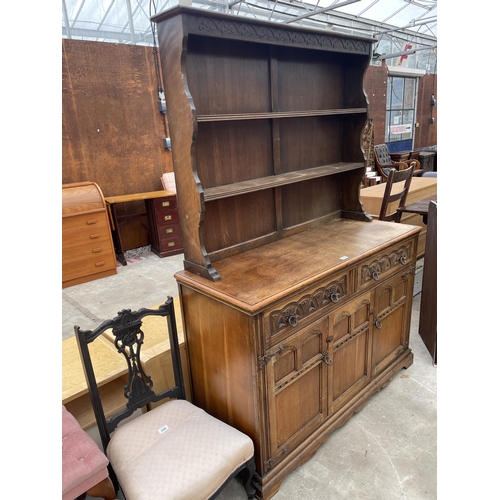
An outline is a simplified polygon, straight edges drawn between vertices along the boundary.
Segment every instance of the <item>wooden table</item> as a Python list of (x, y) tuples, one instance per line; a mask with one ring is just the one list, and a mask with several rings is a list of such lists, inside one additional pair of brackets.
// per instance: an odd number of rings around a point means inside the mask
[[(408, 205), (426, 198), (437, 194), (437, 178), (425, 177), (413, 177), (410, 187), (406, 202)], [(385, 191), (386, 184), (383, 183), (361, 189), (360, 193), (360, 197), (366, 212), (370, 214), (374, 219), (378, 219), (383, 198)], [(419, 235), (418, 242), (417, 257), (420, 258), (425, 254), (426, 236), (427, 226), (422, 221), (422, 217), (417, 213), (404, 213), (400, 222), (404, 224), (417, 225), (423, 228)], [(388, 211), (394, 211), (397, 209), (398, 201), (389, 204)]]
[(116, 208), (118, 204), (123, 203), (159, 198), (162, 197), (176, 195), (172, 191), (161, 190), (159, 191), (136, 193), (107, 197), (105, 199), (111, 224), (111, 228), (114, 236), (115, 251), (117, 259), (122, 265), (126, 266), (127, 264), (124, 254), (125, 250), (123, 245), (123, 241), (121, 231), (121, 225), (122, 221), (120, 216), (118, 216)]
[(437, 193), (421, 200), (411, 203), (405, 206), (401, 207), (396, 210), (409, 213), (417, 214), (421, 215), (423, 220), (424, 224), (427, 224), (427, 220), (429, 208), (430, 201), (437, 201)]

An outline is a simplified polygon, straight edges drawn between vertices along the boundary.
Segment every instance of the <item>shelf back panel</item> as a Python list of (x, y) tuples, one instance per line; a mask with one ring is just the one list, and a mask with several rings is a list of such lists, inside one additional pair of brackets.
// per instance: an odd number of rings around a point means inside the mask
[(343, 118), (338, 116), (321, 116), (315, 117), (290, 118), (280, 120), (280, 156), (282, 173), (297, 171), (344, 161), (342, 154)]
[(205, 237), (204, 241), (206, 249), (209, 254), (225, 248), (232, 247), (248, 241), (255, 240), (276, 232), (277, 228), (275, 210), (275, 201), (274, 188), (212, 201), (205, 203), (205, 219), (203, 224)]
[(284, 229), (318, 220), (330, 215), (334, 218), (338, 218), (341, 209), (340, 196), (340, 188), (335, 180), (335, 176), (329, 176), (288, 185), (282, 187), (283, 224)]
[(198, 130), (195, 155), (196, 161), (196, 168), (203, 188), (209, 188), (273, 175), (272, 125), (269, 120), (258, 120), (254, 121), (214, 122), (198, 123)]
[(246, 113), (267, 112), (271, 111), (269, 84), (269, 49), (266, 45), (256, 44), (240, 41), (230, 41), (214, 38), (191, 35), (188, 39), (188, 47), (186, 59), (186, 71), (189, 88), (198, 115), (207, 115), (233, 113)]

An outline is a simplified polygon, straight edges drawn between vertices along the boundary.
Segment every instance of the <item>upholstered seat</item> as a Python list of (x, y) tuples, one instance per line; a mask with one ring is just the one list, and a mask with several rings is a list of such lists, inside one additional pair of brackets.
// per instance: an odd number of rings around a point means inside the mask
[(254, 450), (252, 441), (245, 435), (237, 430), (212, 417), (186, 400), (174, 400), (160, 406), (118, 428), (112, 437), (107, 449), (107, 453), (120, 484), (127, 498), (139, 498), (143, 500), (203, 500), (211, 497), (234, 471), (253, 457)]
[(75, 417), (62, 406), (62, 500), (72, 500), (91, 490), (95, 495), (108, 500), (115, 499), (114, 489), (108, 474), (108, 459), (92, 439), (80, 426)]

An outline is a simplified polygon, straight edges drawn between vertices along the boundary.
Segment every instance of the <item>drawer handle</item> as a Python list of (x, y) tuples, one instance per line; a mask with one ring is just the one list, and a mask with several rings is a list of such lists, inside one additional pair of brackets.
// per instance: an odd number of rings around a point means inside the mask
[(297, 316), (292, 313), (288, 312), (290, 313), (287, 313), (285, 318), (289, 325), (293, 327), (295, 327), (297, 326), (299, 322)]
[(93, 249), (92, 250), (93, 253), (98, 253), (102, 251), (102, 248), (98, 247)]
[(97, 222), (97, 220), (95, 219), (90, 219), (92, 220), (88, 220), (85, 222), (89, 225), (96, 224)]
[(172, 219), (172, 216), (170, 215), (166, 215), (164, 218), (165, 221), (168, 221)]
[(172, 228), (168, 228), (167, 230), (166, 228), (166, 234), (170, 234), (173, 233), (173, 229)]
[(376, 269), (375, 268), (371, 268), (370, 271), (370, 275), (373, 280), (378, 281), (380, 277), (380, 276)]
[(406, 265), (407, 261), (405, 256), (402, 252), (401, 254), (399, 254), (397, 259), (400, 264), (402, 265)]
[(331, 290), (330, 292), (329, 290), (328, 296), (332, 303), (336, 303), (339, 301), (340, 293), (339, 291)]
[(162, 207), (169, 207), (170, 205), (170, 201), (166, 201), (162, 202)]
[(168, 246), (167, 244), (168, 247), (173, 247), (175, 246), (175, 242), (168, 242)]
[(374, 322), (375, 327), (380, 330), (381, 328), (382, 330), (382, 324), (379, 319), (378, 317), (377, 317)]
[(100, 234), (98, 233), (93, 233), (95, 234), (92, 234), (88, 237), (91, 239), (95, 239), (99, 238)]
[(329, 356), (327, 351), (324, 351), (322, 354), (322, 361), (323, 361), (329, 366), (331, 366), (333, 363), (333, 361)]
[(105, 263), (105, 261), (99, 261), (101, 262), (96, 262), (95, 265), (96, 267), (100, 267), (104, 265)]

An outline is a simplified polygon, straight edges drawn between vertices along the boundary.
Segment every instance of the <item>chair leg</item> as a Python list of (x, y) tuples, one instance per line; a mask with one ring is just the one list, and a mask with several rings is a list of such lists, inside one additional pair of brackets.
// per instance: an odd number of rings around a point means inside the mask
[(115, 489), (112, 482), (108, 476), (106, 478), (88, 490), (87, 494), (93, 497), (99, 498), (103, 498), (105, 500), (116, 500), (116, 494)]
[(247, 493), (248, 499), (253, 499), (256, 493), (256, 489), (253, 484), (252, 480), (255, 474), (256, 467), (254, 458), (253, 458), (247, 462), (244, 469), (241, 471), (240, 476), (244, 487)]

